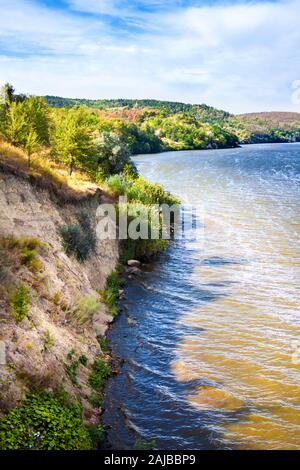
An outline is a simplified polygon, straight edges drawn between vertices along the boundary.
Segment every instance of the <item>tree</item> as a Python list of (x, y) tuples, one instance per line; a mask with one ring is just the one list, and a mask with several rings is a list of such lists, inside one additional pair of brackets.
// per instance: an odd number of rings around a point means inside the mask
[(13, 102), (15, 89), (14, 88), (10, 83), (6, 83), (1, 89), (1, 97), (5, 108), (8, 109), (11, 103)]
[(24, 145), (26, 140), (26, 127), (28, 131), (28, 127), (29, 123), (26, 121), (26, 117), (23, 109), (23, 105), (15, 102), (12, 102), (9, 107), (6, 111), (3, 118), (2, 132), (4, 136), (10, 142), (15, 145)]
[(62, 113), (57, 114), (54, 120), (54, 124), (51, 137), (52, 148), (52, 152), (56, 159), (69, 166), (69, 174), (71, 175), (76, 167), (79, 167), (85, 170), (93, 169), (95, 150), (94, 141), (92, 135), (86, 120), (87, 114), (86, 110), (81, 107), (66, 110)]
[(130, 154), (127, 146), (114, 134), (110, 132), (103, 132), (97, 141), (97, 150), (98, 156), (97, 160), (99, 165), (103, 171), (105, 175), (121, 173), (124, 168), (126, 164), (130, 164)]
[(25, 152), (27, 156), (28, 162), (28, 166), (30, 169), (31, 159), (31, 155), (39, 149), (40, 145), (40, 144), (36, 130), (30, 129), (26, 139), (25, 146), (24, 145)]
[(19, 104), (22, 108), (28, 126), (35, 130), (39, 140), (41, 144), (47, 145), (49, 142), (49, 135), (50, 119), (49, 108), (44, 99), (45, 98), (40, 97), (30, 96), (24, 100), (20, 100)]
[(49, 143), (49, 111), (48, 107), (42, 98), (32, 96), (22, 101), (13, 100), (3, 114), (1, 120), (2, 133), (9, 141), (15, 145), (25, 146), (30, 130), (34, 130), (36, 132), (39, 142), (45, 145)]

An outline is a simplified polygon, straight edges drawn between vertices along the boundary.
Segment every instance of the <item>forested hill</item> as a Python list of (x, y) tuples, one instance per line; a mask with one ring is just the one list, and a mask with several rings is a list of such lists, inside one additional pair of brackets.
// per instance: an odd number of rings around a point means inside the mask
[(88, 107), (103, 110), (114, 108), (120, 108), (137, 109), (152, 108), (174, 114), (179, 112), (188, 113), (200, 117), (209, 121), (218, 120), (226, 120), (230, 115), (230, 113), (204, 104), (192, 104), (177, 102), (148, 99), (137, 100), (131, 99), (114, 99), (92, 100), (87, 99), (65, 98), (48, 95), (44, 97), (50, 106), (61, 108), (62, 107), (70, 107), (78, 105), (84, 105)]
[(126, 99), (96, 100), (65, 98), (53, 96), (44, 96), (46, 102), (53, 108), (70, 108), (78, 106), (83, 106), (99, 120), (99, 129), (113, 132), (119, 135), (123, 142), (129, 144), (131, 153), (148, 153), (166, 150), (181, 150), (234, 147), (240, 144), (246, 143), (291, 142), (300, 141), (300, 113), (258, 113), (235, 115), (229, 113), (204, 104), (191, 104), (176, 102), (147, 99), (141, 100)]

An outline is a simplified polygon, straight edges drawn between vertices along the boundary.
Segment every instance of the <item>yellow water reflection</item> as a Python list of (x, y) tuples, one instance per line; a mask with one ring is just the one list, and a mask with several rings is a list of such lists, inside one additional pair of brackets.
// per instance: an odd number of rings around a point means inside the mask
[(204, 220), (204, 237), (200, 240), (193, 273), (190, 280), (194, 289), (209, 290), (215, 294), (213, 299), (201, 303), (194, 309), (183, 314), (179, 322), (192, 328), (200, 334), (182, 337), (172, 369), (177, 379), (184, 382), (192, 379), (203, 380), (204, 384), (185, 397), (198, 410), (220, 410), (220, 422), (216, 424), (223, 446), (253, 449), (300, 449), (300, 341), (300, 304), (299, 291), (300, 269), (299, 239), (300, 227), (299, 220), (294, 217), (299, 211), (295, 205), (287, 206), (285, 201), (276, 203), (276, 195), (251, 194), (251, 198), (225, 189), (221, 194), (215, 185), (200, 178), (198, 190), (207, 204)]

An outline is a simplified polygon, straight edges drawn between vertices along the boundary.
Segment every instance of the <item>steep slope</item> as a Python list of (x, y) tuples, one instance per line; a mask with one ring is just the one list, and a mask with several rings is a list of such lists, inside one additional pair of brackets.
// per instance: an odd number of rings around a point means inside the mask
[[(15, 405), (29, 391), (46, 390), (51, 391), (63, 388), (70, 396), (79, 398), (83, 406), (85, 422), (90, 425), (98, 422), (100, 410), (92, 401), (93, 393), (89, 384), (89, 378), (94, 362), (99, 358), (107, 359), (100, 347), (96, 337), (103, 334), (112, 318), (107, 312), (105, 307), (99, 300), (97, 289), (104, 288), (107, 275), (115, 268), (119, 255), (117, 241), (97, 241), (95, 250), (87, 261), (83, 263), (65, 253), (58, 228), (63, 225), (73, 225), (77, 223), (78, 214), (84, 212), (89, 218), (94, 227), (96, 223), (95, 214), (99, 203), (106, 200), (105, 195), (95, 186), (68, 203), (62, 202), (58, 196), (33, 184), (29, 177), (17, 176), (9, 169), (3, 167), (0, 176), (0, 286), (1, 291), (0, 316), (1, 326), (0, 339), (5, 355), (2, 359), (0, 389), (0, 412), (4, 413)], [(26, 285), (30, 298), (30, 303), (26, 318), (17, 322), (13, 312), (11, 299), (17, 288)], [(76, 365), (76, 360), (81, 357), (86, 359)], [(31, 251), (36, 251), (37, 255), (33, 257)]]

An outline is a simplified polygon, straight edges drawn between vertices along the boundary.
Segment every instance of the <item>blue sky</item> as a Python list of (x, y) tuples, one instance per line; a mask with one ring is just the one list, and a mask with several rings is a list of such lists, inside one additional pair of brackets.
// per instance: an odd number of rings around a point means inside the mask
[(151, 98), (198, 103), (205, 103), (237, 113), (269, 110), (289, 110), (300, 111), (300, 105), (292, 101), (293, 83), (300, 79), (300, 0), (255, 1), (239, 0), (130, 0), (0, 0), (0, 82), (12, 81), (18, 91), (36, 94), (50, 94), (71, 97), (102, 98)]

